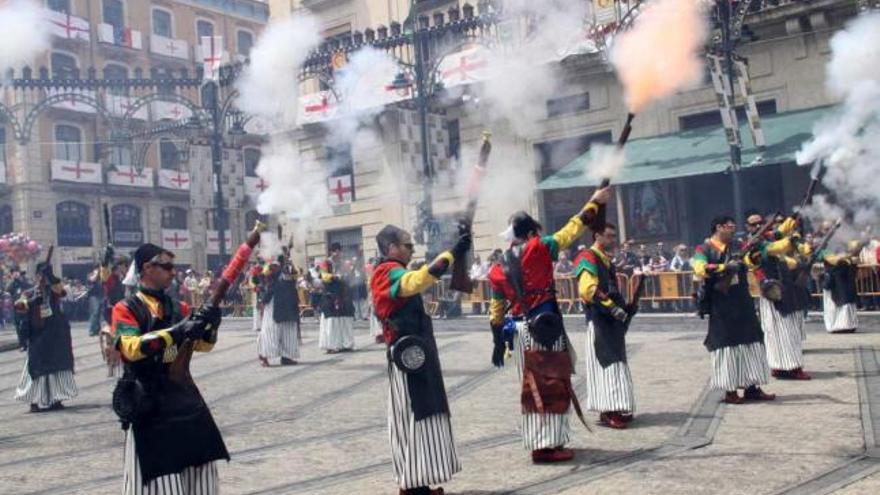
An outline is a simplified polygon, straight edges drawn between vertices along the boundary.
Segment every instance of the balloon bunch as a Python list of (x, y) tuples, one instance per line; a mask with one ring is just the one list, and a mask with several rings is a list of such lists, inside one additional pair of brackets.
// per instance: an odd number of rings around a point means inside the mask
[(42, 250), (42, 246), (37, 241), (30, 239), (27, 235), (19, 233), (10, 233), (0, 236), (0, 254), (4, 258), (17, 264), (24, 264), (37, 258)]

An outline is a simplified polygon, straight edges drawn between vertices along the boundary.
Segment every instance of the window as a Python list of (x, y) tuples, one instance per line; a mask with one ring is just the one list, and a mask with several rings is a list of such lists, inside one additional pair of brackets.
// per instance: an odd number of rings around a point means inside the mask
[(162, 216), (161, 225), (163, 229), (187, 229), (187, 210), (177, 207), (167, 207), (162, 209)]
[[(112, 80), (124, 80), (128, 79), (128, 69), (124, 66), (116, 64), (107, 64), (104, 69), (104, 78)], [(110, 85), (107, 90), (111, 95), (124, 96), (128, 94), (128, 87)]]
[(71, 11), (70, 0), (47, 0), (47, 7), (51, 10), (67, 14), (73, 13)]
[(81, 161), (84, 159), (82, 151), (82, 135), (81, 130), (76, 126), (60, 124), (55, 127), (55, 158), (60, 160)]
[(197, 40), (196, 40), (199, 45), (202, 41), (202, 37), (214, 37), (214, 25), (210, 21), (204, 20), (197, 20), (196, 24)]
[(12, 209), (10, 205), (3, 205), (0, 209), (0, 235), (10, 233), (14, 231), (13, 226), (13, 218)]
[(446, 125), (448, 134), (448, 157), (452, 160), (458, 161), (460, 153), (460, 124), (458, 119), (446, 121)]
[(0, 166), (5, 165), (6, 145), (6, 131), (4, 127), (0, 127)]
[[(716, 109), (714, 110), (679, 117), (679, 124), (680, 130), (687, 130), (709, 126), (721, 126), (722, 122), (720, 110)], [(771, 115), (777, 113), (776, 103), (775, 100), (764, 100), (756, 104), (759, 116)], [(742, 105), (736, 107), (737, 120), (741, 123), (746, 121), (745, 107)]]
[(585, 111), (590, 108), (590, 104), (589, 93), (584, 92), (579, 94), (557, 98), (547, 100), (546, 105), (548, 118), (572, 114)]
[(353, 173), (353, 159), (351, 149), (351, 145), (346, 143), (326, 147), (326, 159), (328, 168), (331, 176), (344, 175)]
[(243, 155), (245, 170), (245, 176), (250, 177), (257, 177), (256, 169), (261, 157), (261, 151), (257, 148), (244, 148)]
[(253, 34), (247, 31), (239, 30), (237, 33), (237, 52), (244, 56), (249, 56), (254, 43)]
[(357, 228), (333, 231), (327, 231), (327, 245), (329, 253), (329, 247), (334, 243), (339, 243), (342, 247), (342, 254), (343, 258), (348, 259), (361, 256), (362, 252), (361, 248), (363, 240), (362, 229), (359, 227)]
[(122, 0), (103, 0), (103, 17), (104, 23), (109, 24), (113, 26), (114, 36), (115, 43), (120, 43), (124, 34), (125, 23), (124, 20), (124, 6)]
[(58, 244), (61, 246), (84, 247), (88, 247), (92, 245), (92, 234), (90, 222), (90, 210), (88, 205), (74, 201), (66, 201), (59, 203), (56, 207), (56, 217)]
[(53, 52), (50, 58), (52, 77), (58, 79), (73, 79), (75, 76), (78, 68), (77, 59), (73, 56), (65, 53)]
[(126, 146), (111, 146), (109, 151), (108, 164), (115, 166), (132, 166), (132, 153), (130, 148)]
[(179, 156), (177, 147), (170, 139), (164, 138), (159, 142), (160, 168), (170, 170), (180, 170)]
[(535, 149), (541, 165), (541, 179), (546, 178), (565, 167), (573, 160), (589, 150), (593, 144), (602, 143), (612, 143), (612, 134), (610, 130), (586, 135), (535, 144)]
[(153, 9), (152, 14), (152, 22), (153, 34), (169, 38), (173, 37), (172, 21), (172, 17), (170, 13), (164, 10), (158, 9)]
[(143, 236), (141, 224), (141, 210), (136, 206), (128, 204), (116, 205), (111, 208), (111, 222), (114, 244), (121, 246), (137, 246), (143, 242)]

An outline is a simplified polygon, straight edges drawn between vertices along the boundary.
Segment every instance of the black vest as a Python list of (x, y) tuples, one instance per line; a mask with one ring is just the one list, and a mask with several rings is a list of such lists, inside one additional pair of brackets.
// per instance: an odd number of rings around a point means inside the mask
[[(743, 264), (737, 274), (738, 283), (731, 285), (726, 293), (715, 288), (716, 282), (723, 276), (729, 276), (729, 273), (715, 274), (708, 275), (704, 282), (706, 294), (710, 307), (708, 332), (703, 344), (710, 352), (722, 348), (763, 341), (763, 334), (752, 297), (749, 291), (747, 267)], [(724, 264), (731, 259), (730, 245), (723, 253), (719, 253), (709, 241), (703, 244), (703, 250), (709, 264)]]
[[(625, 340), (626, 327), (624, 323), (614, 318), (606, 307), (598, 303), (591, 302), (585, 305), (586, 320), (593, 323), (594, 329), (594, 348), (598, 359), (603, 369), (617, 362), (627, 362)], [(597, 290), (607, 294), (616, 305), (623, 307), (626, 303), (617, 286), (615, 268), (611, 265), (606, 267), (602, 261), (601, 256), (595, 249), (591, 248), (597, 259), (596, 263), (598, 282)]]
[(837, 306), (857, 303), (858, 299), (857, 285), (856, 282), (858, 267), (851, 264), (830, 266), (826, 264), (826, 270), (824, 288), (830, 291), (832, 299)]
[[(28, 341), (28, 372), (32, 378), (36, 378), (57, 372), (74, 370), (74, 360), (72, 348), (70, 324), (61, 309), (60, 298), (47, 287), (43, 297), (37, 300), (35, 289), (29, 289), (25, 295), (28, 301), (28, 315), (22, 322), (23, 331)], [(49, 298), (49, 307), (52, 315), (45, 318), (40, 318), (40, 313), (43, 309), (41, 304), (45, 297)]]

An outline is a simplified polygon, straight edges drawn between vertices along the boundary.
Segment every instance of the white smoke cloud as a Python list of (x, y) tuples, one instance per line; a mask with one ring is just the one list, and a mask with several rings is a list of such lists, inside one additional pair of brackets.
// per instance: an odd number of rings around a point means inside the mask
[(605, 178), (611, 179), (612, 184), (625, 164), (625, 154), (624, 150), (614, 145), (605, 145), (599, 144), (592, 147), (590, 153), (591, 158), (585, 169), (585, 173), (588, 178), (597, 182)]
[(299, 106), (299, 75), (301, 67), (311, 51), (318, 46), (320, 39), (318, 24), (311, 15), (302, 12), (285, 19), (271, 22), (259, 38), (250, 55), (250, 63), (238, 84), (240, 95), (237, 104), (245, 112), (266, 119), (277, 128), (289, 129), (295, 125)]
[(266, 262), (273, 262), (278, 256), (282, 254), (282, 243), (275, 232), (263, 232), (260, 237), (259, 249), (258, 254), (261, 259)]
[(826, 84), (831, 94), (842, 99), (832, 116), (816, 124), (813, 139), (803, 144), (796, 157), (797, 164), (809, 166), (817, 162), (827, 165), (828, 170), (823, 182), (833, 193), (835, 199), (851, 215), (854, 229), (877, 224), (877, 217), (880, 212), (880, 189), (875, 186), (880, 173), (880, 13), (861, 15), (831, 39), (832, 56), (827, 66)]
[(0, 31), (3, 37), (3, 41), (0, 45), (0, 71), (4, 72), (9, 69), (32, 63), (33, 59), (50, 48), (50, 26), (45, 16), (45, 11), (38, 2), (31, 0), (10, 0), (0, 6)]

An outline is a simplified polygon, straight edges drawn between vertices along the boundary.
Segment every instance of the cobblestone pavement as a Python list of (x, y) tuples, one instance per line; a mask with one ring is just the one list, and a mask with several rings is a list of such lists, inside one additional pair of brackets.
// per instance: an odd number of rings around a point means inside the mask
[[(880, 484), (880, 318), (864, 318), (861, 332), (851, 335), (826, 335), (818, 321), (808, 323), (805, 360), (815, 379), (807, 382), (774, 381), (765, 388), (780, 395), (776, 402), (733, 406), (720, 405), (718, 394), (708, 390), (709, 357), (702, 345), (706, 323), (691, 317), (642, 317), (637, 318), (628, 336), (629, 359), (636, 388), (636, 422), (625, 432), (594, 427), (592, 435), (580, 425), (573, 432), (574, 462), (548, 466), (532, 466), (519, 438), (518, 385), (513, 365), (497, 372), (489, 366), (490, 339), (485, 319), (472, 319), (437, 322), (436, 330), (453, 417), (454, 432), (465, 469), (444, 487), (449, 494), (718, 493), (877, 494)], [(318, 351), (315, 321), (304, 324), (304, 356), (299, 366), (260, 368), (255, 357), (255, 336), (248, 320), (224, 321), (219, 344), (212, 353), (194, 356), (192, 374), (211, 407), (232, 454), (232, 462), (219, 466), (224, 494), (289, 493), (339, 494), (396, 492), (392, 478), (385, 418), (387, 387), (384, 350), (369, 339), (366, 324), (357, 324), (357, 352), (329, 356)], [(16, 350), (0, 353), (0, 493), (105, 494), (120, 492), (123, 435), (108, 404), (112, 383), (101, 364), (98, 345), (81, 324), (74, 327), (79, 396), (62, 412), (29, 414), (26, 405), (12, 401), (24, 357)], [(565, 320), (582, 357), (585, 330), (581, 317)], [(577, 392), (584, 393), (583, 376), (574, 378)]]

